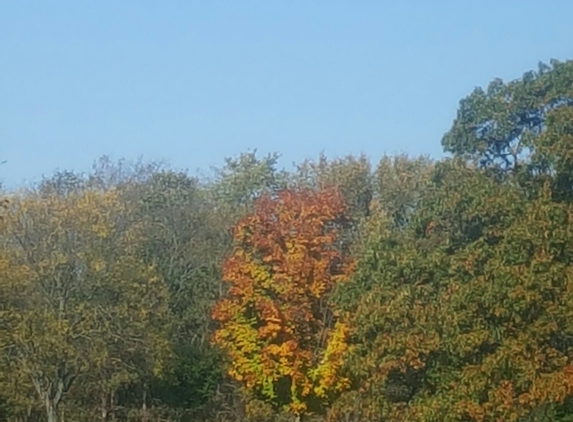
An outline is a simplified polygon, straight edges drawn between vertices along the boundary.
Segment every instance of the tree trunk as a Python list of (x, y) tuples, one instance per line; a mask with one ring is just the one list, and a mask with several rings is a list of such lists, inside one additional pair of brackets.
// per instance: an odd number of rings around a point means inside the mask
[(111, 421), (115, 421), (116, 420), (115, 417), (115, 395), (113, 391), (110, 394), (110, 417)]
[(107, 404), (107, 395), (106, 393), (102, 393), (101, 398), (101, 405), (100, 409), (101, 415), (101, 420), (106, 422), (108, 413)]
[(47, 418), (47, 422), (58, 422), (57, 407), (53, 401), (48, 397), (46, 397), (45, 400), (45, 405)]
[(145, 388), (143, 393), (142, 408), (142, 422), (148, 422), (147, 402), (147, 388)]
[[(42, 386), (41, 381), (36, 377), (32, 376), (32, 381), (40, 399), (44, 401), (47, 420), (47, 422), (58, 422), (58, 409), (64, 393), (69, 387), (75, 378), (74, 376), (62, 378), (58, 378), (54, 383), (50, 382), (47, 387)], [(63, 414), (62, 419), (63, 421)]]

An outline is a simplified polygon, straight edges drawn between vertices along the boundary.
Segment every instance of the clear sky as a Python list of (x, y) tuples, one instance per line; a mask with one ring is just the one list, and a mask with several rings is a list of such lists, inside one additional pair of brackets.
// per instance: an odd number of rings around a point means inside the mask
[(550, 58), (573, 59), (573, 1), (479, 0), (346, 0), (226, 0), (112, 0), (54, 0), (46, 1), (4, 0), (0, 4), (0, 158), (8, 161), (0, 169), (0, 177), (8, 188), (34, 180), (57, 169), (89, 170), (92, 162), (104, 153), (119, 158), (167, 159), (174, 167), (208, 171), (211, 166), (222, 166), (224, 157), (255, 149), (263, 153), (279, 151), (284, 165), (307, 158), (316, 158), (322, 150), (331, 157), (364, 152), (377, 161), (384, 153), (429, 154), (438, 158), (441, 154), (440, 138), (453, 121), (460, 98), (494, 78), (513, 79)]

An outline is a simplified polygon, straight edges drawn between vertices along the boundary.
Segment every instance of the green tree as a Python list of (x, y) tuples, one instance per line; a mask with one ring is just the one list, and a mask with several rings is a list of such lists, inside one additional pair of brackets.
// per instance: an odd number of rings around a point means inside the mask
[(334, 407), (332, 418), (353, 415), (359, 419), (439, 421), (536, 421), (566, 418), (573, 391), (572, 328), (569, 316), (573, 311), (570, 298), (573, 251), (570, 240), (573, 236), (570, 172), (572, 63), (553, 63), (506, 85), (497, 79), (485, 92), (479, 89), (461, 102), (457, 120), (442, 142), (446, 150), (454, 153), (454, 160), (445, 160), (429, 168), (413, 205), (408, 207), (408, 224), (398, 231), (394, 215), (381, 207), (381, 214), (372, 218), (366, 227), (368, 233), (354, 277), (339, 293), (339, 302), (351, 310), (354, 348), (347, 361), (349, 372), (354, 375), (357, 388)]
[(210, 346), (211, 327), (210, 310), (219, 295), (221, 280), (220, 270), (222, 261), (230, 243), (227, 232), (217, 225), (217, 220), (213, 218), (213, 204), (209, 201), (208, 193), (196, 180), (181, 172), (163, 171), (153, 174), (145, 183), (131, 187), (139, 190), (137, 206), (134, 210), (146, 223), (144, 244), (146, 261), (154, 264), (166, 283), (169, 293), (169, 310), (172, 323), (170, 337), (174, 353), (170, 368), (165, 377), (156, 383), (154, 396), (175, 407), (192, 409), (204, 404), (211, 397), (222, 377), (218, 351)]
[(296, 186), (318, 190), (335, 188), (342, 194), (348, 207), (348, 212), (354, 221), (359, 221), (369, 215), (371, 202), (373, 195), (373, 180), (370, 162), (364, 154), (357, 157), (351, 156), (330, 160), (322, 153), (318, 160), (306, 160), (299, 164), (291, 179), (291, 183)]
[(256, 149), (254, 152), (241, 154), (235, 158), (225, 158), (225, 165), (221, 168), (215, 169), (217, 178), (213, 181), (211, 189), (218, 201), (219, 207), (226, 205), (236, 209), (250, 208), (256, 198), (265, 193), (278, 191), (286, 186), (286, 173), (277, 171), (277, 162), (279, 157), (277, 153), (269, 154), (261, 159), (257, 158)]
[(457, 115), (452, 127), (441, 140), (445, 151), (486, 168), (498, 175), (511, 173), (520, 175), (519, 180), (522, 185), (534, 183), (539, 188), (547, 176), (553, 180), (553, 194), (557, 197), (572, 199), (571, 186), (573, 182), (571, 150), (573, 146), (573, 129), (571, 122), (573, 115), (573, 61), (560, 62), (554, 59), (549, 65), (540, 63), (538, 70), (525, 73), (522, 78), (505, 83), (499, 78), (490, 83), (487, 89), (476, 88), (472, 94), (461, 100)]
[(571, 251), (567, 245), (573, 229), (568, 219), (571, 207), (552, 203), (549, 190), (544, 197), (531, 202), (517, 188), (499, 184), (476, 170), (444, 166), (435, 182), (436, 188), (425, 200), (423, 206), (414, 214), (415, 222), (409, 230), (397, 232), (388, 224), (373, 224), (368, 247), (349, 286), (360, 291), (361, 295), (353, 295), (354, 352), (347, 363), (363, 389), (365, 402), (370, 403), (369, 418), (382, 417), (392, 420), (433, 420), (454, 421), (471, 420), (517, 420), (553, 403), (563, 403), (573, 391), (568, 338), (572, 327), (566, 316), (573, 310), (568, 301)]
[(405, 155), (399, 155), (394, 157), (385, 156), (380, 161), (375, 172), (374, 190), (375, 208), (381, 211), (391, 219), (394, 226), (398, 228), (403, 228), (407, 226), (411, 215), (418, 209), (420, 202), (430, 185), (434, 165), (433, 161), (426, 157), (411, 158)]

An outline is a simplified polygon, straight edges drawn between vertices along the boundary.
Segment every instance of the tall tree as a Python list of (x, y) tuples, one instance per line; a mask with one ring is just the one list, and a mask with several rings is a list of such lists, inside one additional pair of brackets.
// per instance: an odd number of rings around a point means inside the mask
[(393, 157), (384, 156), (379, 162), (375, 172), (374, 189), (374, 202), (372, 207), (384, 213), (389, 217), (396, 228), (403, 228), (407, 226), (413, 213), (417, 210), (424, 195), (430, 187), (431, 177), (434, 166), (433, 161), (426, 157), (411, 158), (405, 155), (400, 155)]
[(256, 151), (248, 153), (244, 153), (235, 158), (226, 158), (225, 164), (222, 168), (216, 169), (216, 178), (212, 186), (212, 189), (221, 206), (226, 205), (235, 208), (245, 208), (248, 210), (256, 199), (265, 193), (277, 191), (286, 186), (286, 173), (277, 171), (277, 162), (280, 155), (276, 153), (270, 154), (262, 158), (258, 158)]
[(373, 180), (370, 162), (366, 156), (349, 156), (330, 160), (322, 153), (317, 160), (306, 160), (299, 164), (291, 177), (292, 185), (312, 189), (329, 189), (334, 188), (338, 190), (344, 198), (348, 208), (348, 213), (356, 223), (363, 218), (368, 216), (370, 211), (370, 205), (373, 195)]
[(561, 62), (554, 60), (548, 65), (540, 63), (538, 70), (525, 73), (522, 78), (505, 83), (499, 78), (490, 83), (487, 89), (476, 88), (472, 94), (461, 100), (457, 115), (451, 128), (442, 139), (444, 150), (488, 169), (497, 175), (518, 174), (521, 185), (529, 185), (541, 177), (540, 183), (535, 183), (539, 188), (548, 176), (554, 183), (553, 195), (571, 200), (573, 183), (571, 151), (573, 144), (573, 131), (570, 123), (573, 112), (573, 61)]
[(170, 336), (174, 354), (167, 377), (156, 384), (155, 397), (175, 407), (191, 409), (205, 404), (221, 380), (222, 372), (219, 368), (219, 353), (210, 343), (213, 325), (210, 316), (210, 309), (218, 298), (221, 287), (221, 265), (230, 245), (230, 238), (224, 227), (220, 227), (212, 212), (213, 208), (207, 190), (200, 186), (198, 181), (181, 172), (162, 171), (154, 174), (145, 183), (131, 186), (139, 191), (137, 205), (134, 212), (146, 222), (143, 245), (147, 262), (154, 264), (166, 283), (169, 293), (169, 310), (172, 323)]

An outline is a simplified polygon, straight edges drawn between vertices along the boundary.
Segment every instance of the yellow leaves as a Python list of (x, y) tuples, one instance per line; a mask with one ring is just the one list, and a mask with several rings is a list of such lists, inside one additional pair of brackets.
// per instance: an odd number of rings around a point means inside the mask
[(157, 374), (163, 371), (162, 357), (167, 344), (161, 331), (165, 331), (166, 301), (166, 289), (155, 268), (146, 265), (137, 250), (141, 239), (140, 229), (130, 218), (127, 207), (115, 192), (82, 191), (65, 196), (26, 193), (14, 197), (9, 218), (5, 219), (0, 248), (0, 271), (4, 272), (0, 286), (0, 296), (10, 321), (9, 341), (17, 348), (20, 358), (14, 365), (21, 377), (24, 370), (45, 373), (48, 380), (59, 366), (76, 371), (93, 366), (114, 373), (122, 365), (132, 365), (145, 365), (145, 370)]
[(110, 228), (107, 226), (103, 224), (99, 223), (100, 224), (93, 224), (91, 227), (91, 231), (98, 236), (104, 238), (110, 235)]
[(281, 332), (282, 328), (280, 324), (278, 323), (268, 323), (268, 324), (258, 330), (260, 338), (265, 339), (274, 340), (278, 335)]
[(340, 371), (344, 362), (348, 348), (349, 327), (345, 324), (341, 322), (337, 322), (332, 331), (322, 359), (315, 369), (310, 372), (310, 378), (317, 384), (313, 392), (319, 397), (326, 398), (329, 393), (341, 391), (349, 387), (349, 381), (347, 378), (340, 376)]
[(97, 272), (101, 272), (106, 268), (106, 264), (105, 261), (100, 259), (92, 262), (92, 267), (93, 271)]
[[(213, 308), (212, 317), (221, 324), (213, 340), (228, 353), (232, 361), (232, 377), (257, 388), (270, 398), (274, 397), (273, 383), (286, 376), (291, 381), (291, 395), (288, 399), (297, 411), (303, 411), (305, 398), (313, 394), (326, 398), (328, 389), (342, 388), (346, 381), (342, 379), (336, 382), (336, 373), (341, 367), (347, 329), (342, 325), (337, 325), (331, 335), (332, 328), (324, 318), (331, 314), (323, 302), (336, 283), (344, 281), (350, 273), (352, 260), (335, 247), (338, 236), (336, 221), (345, 221), (345, 208), (341, 196), (335, 191), (315, 192), (302, 190), (281, 192), (276, 198), (264, 197), (255, 203), (254, 212), (238, 223), (235, 229), (235, 249), (224, 265), (223, 276), (230, 286), (227, 295)], [(324, 351), (322, 343), (324, 336), (331, 341)], [(311, 368), (320, 367), (312, 376)]]
[(292, 413), (296, 414), (294, 415), (299, 415), (305, 412), (307, 408), (307, 405), (298, 399), (295, 398), (289, 406)]

